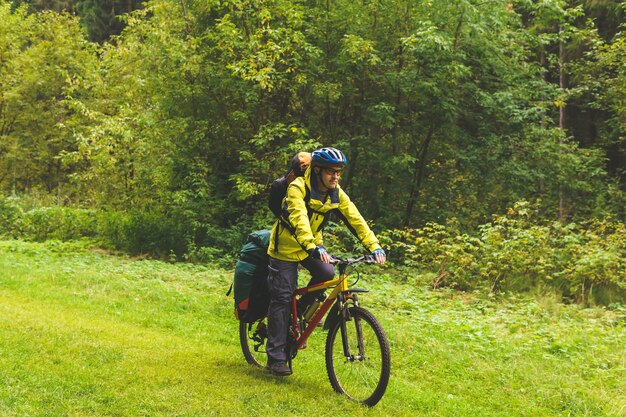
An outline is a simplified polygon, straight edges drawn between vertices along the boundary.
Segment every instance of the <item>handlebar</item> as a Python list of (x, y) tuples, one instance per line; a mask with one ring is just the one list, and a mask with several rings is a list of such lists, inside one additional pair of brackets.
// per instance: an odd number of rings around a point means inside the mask
[(332, 255), (331, 256), (331, 263), (337, 265), (339, 270), (339, 275), (345, 274), (347, 268), (352, 265), (358, 263), (373, 264), (377, 263), (373, 255), (365, 255), (355, 258), (342, 258)]
[(351, 265), (357, 263), (375, 264), (376, 261), (373, 255), (364, 255), (357, 258), (341, 258), (331, 254), (331, 264), (347, 265)]

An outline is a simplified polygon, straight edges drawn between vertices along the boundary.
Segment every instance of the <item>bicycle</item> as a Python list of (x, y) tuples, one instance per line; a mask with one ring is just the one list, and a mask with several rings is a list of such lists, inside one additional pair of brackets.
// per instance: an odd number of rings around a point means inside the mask
[[(367, 255), (354, 259), (333, 257), (333, 262), (338, 266), (339, 274), (337, 278), (310, 286), (299, 288), (292, 295), (290, 324), (288, 329), (287, 348), (288, 366), (292, 369), (292, 362), (299, 350), (304, 348), (309, 337), (330, 309), (323, 327), (328, 330), (325, 348), (325, 358), (327, 374), (334, 391), (371, 407), (377, 404), (384, 394), (390, 377), (390, 353), (389, 344), (382, 326), (372, 313), (358, 305), (358, 294), (369, 291), (361, 288), (350, 288), (346, 271), (348, 267), (360, 263), (371, 264), (376, 263), (372, 255)], [(261, 366), (266, 362), (265, 344), (267, 337), (267, 316), (250, 323), (240, 322), (239, 333), (241, 347), (246, 360), (250, 365)], [(319, 306), (308, 322), (304, 320), (298, 308), (298, 301), (306, 293), (332, 288), (328, 296)], [(353, 285), (358, 281), (358, 275)]]

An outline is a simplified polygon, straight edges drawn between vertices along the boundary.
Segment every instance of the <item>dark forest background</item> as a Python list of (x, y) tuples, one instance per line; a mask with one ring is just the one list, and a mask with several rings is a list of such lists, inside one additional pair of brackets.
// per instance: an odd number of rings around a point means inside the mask
[[(471, 286), (477, 276), (494, 288), (518, 276), (533, 284), (550, 281), (570, 295), (585, 298), (596, 284), (624, 287), (626, 240), (623, 236), (626, 198), (626, 58), (624, 2), (609, 0), (566, 1), (390, 0), (355, 1), (215, 0), (0, 1), (0, 227), (6, 236), (36, 238), (91, 236), (124, 251), (207, 261), (234, 255), (248, 232), (272, 224), (266, 205), (268, 184), (285, 170), (292, 154), (327, 144), (344, 150), (350, 162), (341, 183), (391, 250), (390, 257), (399, 265), (436, 265), (434, 285)], [(335, 244), (346, 250), (355, 249), (337, 227)]]

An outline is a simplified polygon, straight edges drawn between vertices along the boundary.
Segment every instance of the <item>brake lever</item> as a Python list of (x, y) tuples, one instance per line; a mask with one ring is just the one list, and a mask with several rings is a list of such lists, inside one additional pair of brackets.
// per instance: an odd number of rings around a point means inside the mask
[(375, 264), (376, 262), (374, 255), (365, 255), (361, 258), (363, 259), (362, 262), (368, 264)]

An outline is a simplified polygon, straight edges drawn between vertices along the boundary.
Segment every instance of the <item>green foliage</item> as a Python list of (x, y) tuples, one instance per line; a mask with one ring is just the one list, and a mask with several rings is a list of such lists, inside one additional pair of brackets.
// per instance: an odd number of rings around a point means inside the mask
[(92, 209), (85, 209), (58, 207), (41, 207), (26, 209), (21, 201), (15, 198), (5, 198), (0, 196), (0, 235), (16, 238), (25, 238), (36, 241), (55, 240), (66, 241), (85, 238), (96, 238), (99, 234), (97, 215), (96, 211)]
[(75, 13), (80, 17), (81, 23), (86, 29), (89, 35), (90, 40), (97, 42), (103, 42), (108, 40), (111, 36), (119, 34), (124, 26), (122, 19), (120, 19), (120, 15), (124, 13), (130, 13), (135, 9), (140, 7), (142, 2), (137, 0), (10, 0), (9, 2), (15, 7), (22, 6), (28, 6), (28, 9), (34, 11), (41, 11), (50, 10), (58, 12), (66, 12)]
[[(583, 140), (555, 127), (555, 115), (569, 101), (570, 93), (554, 86), (555, 55), (550, 47), (564, 41), (572, 48), (596, 40), (591, 55), (618, 71), (620, 42), (605, 46), (581, 20), (586, 10), (561, 1), (504, 3), (391, 1), (384, 4), (341, 1), (326, 4), (284, 1), (188, 2), (153, 0), (123, 17), (125, 31), (99, 46), (86, 42), (77, 20), (63, 13), (30, 13), (3, 2), (3, 95), (6, 111), (0, 114), (9, 130), (1, 133), (0, 187), (7, 192), (55, 195), (55, 201), (112, 210), (143, 210), (182, 214), (186, 220), (228, 229), (241, 222), (265, 228), (268, 218), (264, 205), (268, 183), (280, 173), (293, 153), (329, 144), (343, 148), (351, 162), (342, 181), (365, 215), (384, 227), (413, 227), (456, 217), (462, 230), (471, 230), (520, 199), (541, 199), (547, 214), (564, 201), (573, 220), (599, 214), (622, 215), (619, 194), (624, 186), (606, 176), (602, 141)], [(99, 6), (86, 0), (60, 7), (79, 11), (91, 32), (94, 28), (86, 16), (100, 16), (114, 4), (116, 11), (133, 9), (137, 4), (108, 2)], [(615, 84), (595, 105), (618, 115), (619, 79), (608, 72), (601, 78)], [(591, 82), (585, 81), (586, 91), (596, 91)], [(537, 62), (538, 53), (547, 63)]]
[[(381, 234), (381, 241), (391, 246), (391, 259), (407, 265), (433, 271), (437, 274), (431, 284), (436, 288), (444, 285), (466, 290), (486, 287), (491, 291), (531, 291), (538, 288), (549, 288), (562, 294), (565, 299), (581, 302), (594, 301), (607, 304), (626, 294), (626, 230), (623, 223), (609, 220), (596, 220), (584, 225), (571, 223), (564, 225), (558, 222), (542, 221), (537, 214), (537, 207), (523, 201), (510, 208), (506, 215), (494, 216), (491, 222), (482, 225), (476, 237), (461, 233), (453, 223), (448, 225), (430, 224), (420, 229), (393, 230)], [(598, 293), (594, 300), (594, 291)]]
[[(3, 195), (24, 195), (56, 208), (25, 207), (4, 198), (3, 233), (35, 239), (97, 233), (105, 245), (135, 253), (150, 252), (162, 257), (207, 261), (233, 256), (249, 231), (269, 226), (273, 220), (266, 207), (267, 185), (284, 171), (293, 153), (331, 144), (345, 151), (350, 162), (341, 183), (367, 219), (374, 219), (378, 227), (391, 229), (386, 238), (412, 242), (415, 253), (399, 248), (398, 261), (413, 265), (422, 256), (432, 262), (439, 281), (462, 288), (474, 288), (476, 280), (490, 286), (532, 287), (547, 280), (571, 296), (592, 291), (583, 274), (601, 283), (601, 263), (611, 270), (621, 267), (617, 242), (605, 252), (590, 250), (587, 261), (561, 276), (556, 269), (564, 264), (565, 251), (546, 255), (544, 247), (564, 245), (575, 258), (583, 249), (559, 242), (553, 221), (560, 206), (567, 209), (563, 220), (577, 224), (570, 234), (597, 233), (591, 218), (624, 220), (623, 143), (623, 40), (616, 26), (620, 16), (614, 1), (573, 3), (560, 0), (499, 2), (455, 1), (292, 2), (287, 0), (206, 2), (152, 0), (120, 18), (125, 30), (100, 45), (86, 40), (106, 17), (138, 7), (138, 2), (76, 0), (63, 2), (39, 2), (29, 9), (4, 0), (0, 5), (0, 189)], [(504, 225), (489, 217), (522, 200), (539, 201), (540, 221)], [(79, 232), (62, 225), (75, 211), (55, 206), (89, 207), (95, 211), (96, 227), (85, 218)], [(333, 225), (329, 226), (329, 243), (348, 253), (359, 245)], [(42, 9), (77, 11), (87, 29), (72, 15)], [(561, 74), (569, 75), (570, 87), (556, 85)], [(512, 226), (516, 242), (498, 233)], [(561, 110), (566, 110), (564, 127), (557, 122)], [(612, 16), (610, 20), (597, 19), (595, 26), (587, 17)], [(454, 217), (454, 224), (439, 226)], [(594, 114), (583, 120), (587, 109)]]
[(72, 120), (72, 113), (65, 104), (67, 94), (83, 94), (83, 80), (93, 75), (96, 59), (93, 47), (85, 39), (77, 19), (69, 15), (50, 12), (28, 15), (23, 7), (12, 12), (10, 3), (3, 0), (0, 4), (0, 123), (0, 190), (36, 191), (40, 190), (52, 194), (56, 192), (64, 198), (74, 196), (72, 190), (66, 187), (68, 178), (74, 167), (63, 165), (59, 158), (60, 153), (74, 147), (72, 135), (64, 126)]
[(115, 212), (55, 206), (27, 208), (21, 199), (0, 197), (0, 235), (37, 241), (54, 240), (67, 241), (85, 239), (96, 241), (105, 247), (124, 251), (133, 255), (148, 254), (158, 257), (165, 258), (172, 254), (180, 256), (187, 252), (187, 223), (154, 211), (135, 210), (124, 212)]
[(81, 23), (85, 26), (88, 32), (90, 40), (97, 42), (103, 42), (120, 33), (124, 26), (123, 20), (119, 16), (125, 13), (129, 13), (140, 7), (142, 2), (137, 0), (73, 0), (72, 2), (75, 10), (81, 19)]
[(17, 237), (22, 227), (24, 213), (22, 207), (19, 203), (19, 200), (14, 198), (6, 198), (0, 194), (0, 235), (11, 237)]
[(168, 217), (162, 213), (154, 211), (132, 211), (121, 213), (101, 213), (101, 237), (106, 245), (111, 245), (115, 248), (131, 254), (150, 254), (164, 259), (172, 253), (176, 256), (180, 256), (186, 252), (185, 230), (186, 226), (177, 219)]
[(592, 44), (589, 52), (587, 65), (580, 64), (576, 66), (581, 85), (576, 89), (575, 93), (578, 99), (586, 103), (585, 107), (591, 112), (604, 113), (605, 117), (599, 125), (601, 132), (598, 139), (600, 143), (614, 152), (609, 153), (611, 171), (618, 174), (623, 183), (626, 166), (620, 156), (624, 154), (624, 138), (626, 134), (626, 107), (624, 103), (626, 87), (626, 72), (625, 68), (626, 42), (623, 30), (617, 34), (613, 42), (609, 43), (598, 41)]
[(83, 209), (56, 207), (44, 207), (32, 209), (24, 213), (22, 228), (19, 235), (26, 236), (37, 241), (42, 241), (50, 239), (54, 239), (66, 241), (83, 238), (95, 238), (98, 234), (96, 211), (92, 209)]
[(430, 223), (419, 229), (389, 230), (380, 234), (381, 244), (390, 248), (390, 261), (413, 268), (432, 269), (436, 274), (431, 286), (438, 288), (445, 285), (464, 290), (469, 290), (479, 285), (472, 273), (478, 265), (479, 252), (483, 243), (480, 239), (472, 237), (466, 234), (461, 234), (455, 224), (444, 225)]
[(261, 126), (258, 133), (248, 141), (248, 146), (240, 151), (240, 161), (242, 165), (240, 172), (232, 175), (231, 179), (235, 184), (235, 197), (239, 200), (247, 200), (260, 195), (264, 195), (272, 181), (284, 173), (290, 165), (291, 159), (296, 153), (303, 150), (314, 149), (320, 143), (308, 138), (306, 129), (296, 126), (287, 126), (281, 123)]

